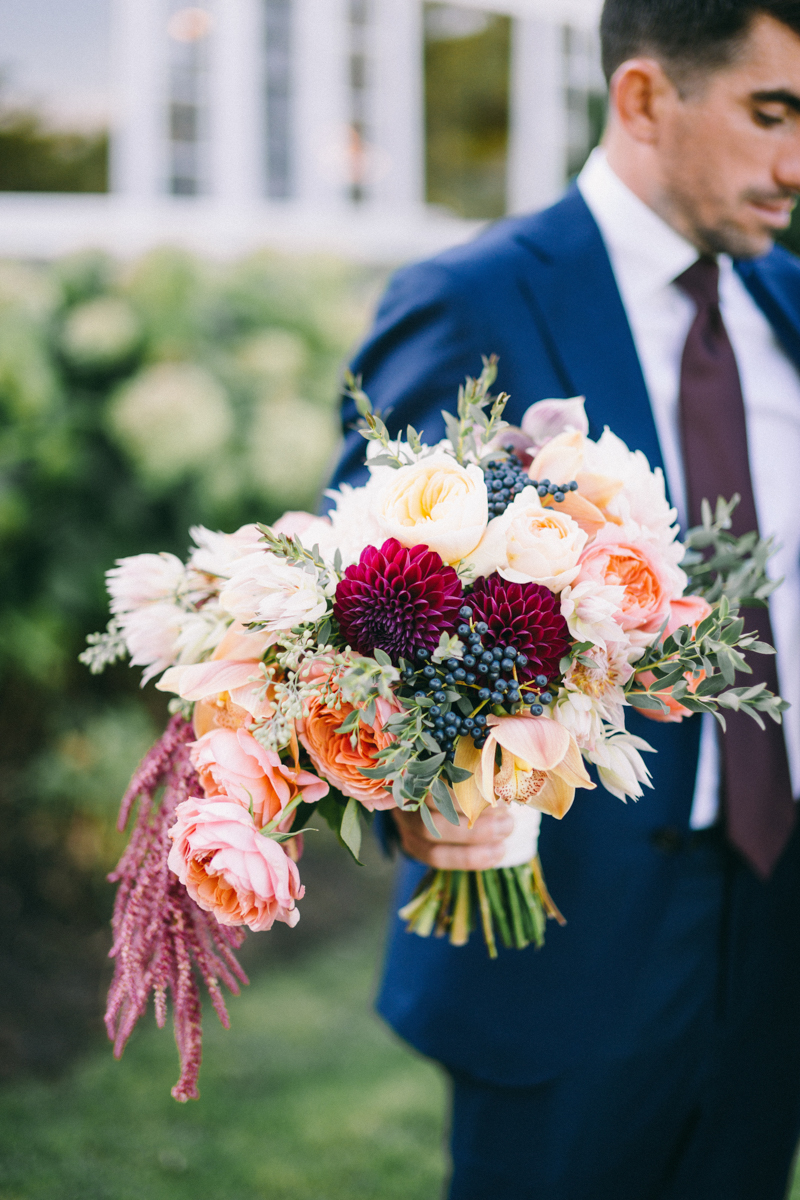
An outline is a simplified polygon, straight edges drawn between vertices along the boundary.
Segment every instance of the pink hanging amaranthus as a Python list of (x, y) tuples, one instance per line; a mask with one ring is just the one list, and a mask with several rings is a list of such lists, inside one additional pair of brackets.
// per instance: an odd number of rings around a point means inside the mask
[[(194, 739), (193, 727), (180, 716), (175, 716), (135, 772), (121, 805), (117, 828), (124, 830), (136, 799), (140, 799), (139, 811), (129, 844), (108, 881), (119, 883), (112, 920), (114, 942), (109, 956), (117, 960), (104, 1020), (118, 1059), (138, 1019), (144, 1014), (152, 991), (158, 1027), (166, 1023), (168, 989), (172, 993), (174, 1030), (181, 1064), (181, 1076), (171, 1092), (180, 1102), (198, 1098), (197, 1082), (202, 1054), (201, 1008), (198, 972), (203, 981), (222, 1025), (229, 1029), (229, 1018), (219, 984), (220, 980), (236, 995), (248, 979), (233, 953), (244, 941), (244, 929), (221, 926), (212, 915), (200, 909), (167, 865), (170, 842), (168, 831), (174, 823), (177, 804), (203, 792), (189, 757), (188, 746)], [(159, 805), (156, 796), (162, 786), (165, 790)]]

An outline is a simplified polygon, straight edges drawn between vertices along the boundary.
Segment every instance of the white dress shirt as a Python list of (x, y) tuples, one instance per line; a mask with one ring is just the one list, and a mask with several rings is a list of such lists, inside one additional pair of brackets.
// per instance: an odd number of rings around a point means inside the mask
[[(770, 608), (781, 694), (792, 706), (783, 718), (794, 795), (800, 795), (800, 378), (795, 367), (779, 344), (770, 325), (733, 269), (730, 257), (720, 255), (720, 309), (736, 358), (744, 397), (751, 476), (761, 536), (774, 535), (781, 548), (770, 562), (770, 576), (785, 579), (770, 600)], [(698, 258), (698, 251), (637, 197), (610, 168), (603, 149), (594, 150), (578, 179), (578, 187), (603, 236), (632, 332), (650, 398), (671, 496), (682, 527), (686, 528), (686, 495), (679, 426), (679, 393), (680, 365), (685, 341), (696, 312), (693, 302), (672, 282)], [(691, 817), (692, 828), (703, 828), (713, 823), (718, 813), (719, 761), (713, 716), (703, 716), (700, 757)]]

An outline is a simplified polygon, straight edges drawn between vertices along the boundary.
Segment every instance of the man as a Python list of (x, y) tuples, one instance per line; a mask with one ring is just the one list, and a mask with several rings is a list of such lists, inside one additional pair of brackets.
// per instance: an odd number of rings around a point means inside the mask
[[(545, 397), (584, 394), (593, 437), (606, 425), (664, 471), (682, 523), (696, 521), (702, 495), (742, 493), (738, 520), (783, 542), (774, 570), (786, 580), (766, 612), (747, 614), (775, 638), (782, 694), (796, 704), (774, 736), (732, 725), (721, 747), (700, 718), (659, 726), (631, 713), (626, 724), (658, 750), (649, 761), (655, 789), (626, 807), (602, 790), (581, 794), (563, 822), (544, 820), (539, 847), (551, 890), (568, 919), (566, 929), (551, 928), (544, 950), (508, 951), (491, 963), (478, 936), (465, 949), (393, 930), (378, 1008), (402, 1037), (446, 1067), (453, 1079), (451, 1200), (777, 1200), (784, 1195), (800, 1124), (800, 848), (792, 803), (800, 784), (800, 266), (771, 240), (787, 224), (800, 181), (800, 4), (769, 0), (607, 0), (600, 29), (612, 103), (604, 143), (563, 200), (544, 213), (500, 223), (475, 242), (395, 275), (353, 369), (395, 428), (410, 422), (432, 442), (444, 434), (439, 409), (452, 407), (462, 377), (479, 372), (481, 353), (500, 355), (498, 386), (512, 395), (506, 416), (515, 423), (530, 404)], [(428, 865), (476, 869), (497, 863), (512, 822), (508, 812), (491, 810), (469, 831), (441, 824), (442, 841), (432, 839), (417, 816), (397, 816), (404, 850), (396, 903), (406, 901)], [(364, 449), (346, 404), (347, 445), (337, 479), (357, 477)]]

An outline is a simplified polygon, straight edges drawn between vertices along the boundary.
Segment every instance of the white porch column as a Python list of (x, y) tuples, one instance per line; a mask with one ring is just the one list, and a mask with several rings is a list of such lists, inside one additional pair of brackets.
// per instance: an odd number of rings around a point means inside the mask
[(112, 0), (112, 77), (115, 81), (115, 101), (112, 122), (110, 185), (113, 192), (140, 199), (156, 196), (163, 191), (165, 167), (164, 154), (166, 111), (165, 65), (166, 57), (166, 11), (162, 0)]
[(214, 22), (211, 35), (210, 88), (210, 192), (217, 199), (248, 205), (264, 195), (264, 165), (263, 108), (264, 86), (263, 30), (261, 0), (215, 0), (211, 11)]
[(302, 203), (330, 207), (344, 203), (346, 198), (349, 108), (348, 104), (347, 13), (346, 0), (295, 0), (294, 43), (293, 51), (295, 88), (292, 123), (295, 158), (295, 198)]
[(374, 0), (374, 58), (371, 65), (372, 137), (375, 146), (374, 176), (370, 190), (370, 200), (399, 207), (415, 207), (424, 203), (424, 93), (422, 0)]
[(518, 17), (513, 20), (510, 97), (510, 118), (507, 181), (507, 206), (510, 213), (541, 209), (556, 200), (563, 190), (566, 180), (567, 152), (567, 119), (563, 67), (563, 30), (561, 25), (539, 17)]

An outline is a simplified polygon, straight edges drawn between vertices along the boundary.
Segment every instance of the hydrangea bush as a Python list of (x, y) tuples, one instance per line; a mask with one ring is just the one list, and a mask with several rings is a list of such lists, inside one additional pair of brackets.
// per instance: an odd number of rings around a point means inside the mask
[(338, 379), (342, 363), (359, 336), (381, 281), (377, 270), (332, 261), (261, 254), (231, 265), (211, 264), (175, 251), (161, 251), (124, 265), (92, 252), (45, 265), (0, 261), (0, 665), (3, 678), (3, 782), (0, 789), (0, 890), (14, 912), (46, 914), (93, 928), (107, 919), (110, 897), (103, 878), (120, 850), (113, 826), (119, 782), (132, 768), (163, 718), (165, 701), (150, 688), (140, 692), (122, 669), (94, 679), (75, 662), (86, 635), (103, 621), (105, 569), (116, 559), (156, 544), (183, 556), (188, 526), (200, 522), (212, 529), (235, 528), (256, 512), (267, 522), (288, 507), (313, 507), (336, 447)]

